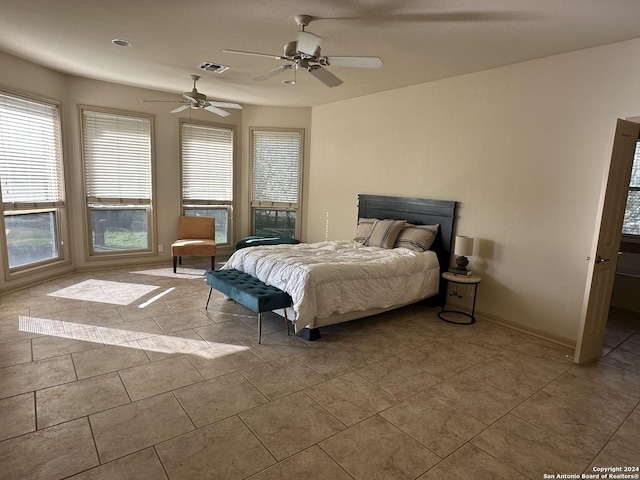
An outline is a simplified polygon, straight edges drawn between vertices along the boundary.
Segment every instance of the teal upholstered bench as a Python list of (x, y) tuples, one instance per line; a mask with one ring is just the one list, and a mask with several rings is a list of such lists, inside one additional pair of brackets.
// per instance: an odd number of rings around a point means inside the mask
[(256, 278), (244, 272), (234, 269), (224, 269), (216, 271), (207, 271), (205, 280), (210, 287), (209, 295), (205, 309), (207, 308), (214, 288), (231, 299), (257, 313), (259, 343), (261, 343), (262, 321), (262, 313), (284, 308), (286, 328), (289, 335), (289, 322), (287, 317), (286, 308), (292, 306), (292, 299), (287, 293), (275, 287), (268, 285)]
[(235, 249), (237, 250), (248, 247), (266, 245), (293, 244), (298, 244), (301, 242), (295, 238), (281, 237), (270, 237), (251, 236), (240, 239), (235, 245)]

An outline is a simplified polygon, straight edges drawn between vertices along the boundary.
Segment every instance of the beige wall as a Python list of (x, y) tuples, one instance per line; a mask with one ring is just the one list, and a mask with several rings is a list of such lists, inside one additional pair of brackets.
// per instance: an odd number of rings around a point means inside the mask
[(640, 113), (640, 65), (634, 61), (640, 54), (640, 40), (636, 40), (534, 61), (313, 108), (309, 200), (308, 241), (353, 237), (358, 192), (455, 200), (459, 202), (457, 233), (477, 237), (476, 253), (471, 260), (471, 268), (483, 277), (476, 310), (483, 316), (508, 323), (570, 343), (576, 340), (596, 219), (603, 178), (607, 171), (616, 120)]
[[(280, 108), (245, 105), (243, 111), (229, 110), (233, 113), (227, 117), (220, 117), (201, 110), (188, 110), (179, 115), (168, 113), (173, 108), (170, 103), (141, 103), (142, 99), (175, 100), (177, 95), (64, 75), (32, 64), (0, 52), (0, 87), (48, 97), (60, 101), (62, 105), (64, 152), (64, 160), (68, 184), (67, 193), (70, 209), (70, 229), (68, 241), (71, 251), (71, 263), (59, 268), (9, 281), (0, 277), (0, 292), (8, 291), (76, 269), (83, 270), (106, 268), (132, 264), (171, 263), (169, 249), (176, 236), (176, 219), (180, 212), (179, 141), (179, 118), (192, 118), (236, 127), (237, 168), (239, 172), (235, 195), (239, 206), (234, 213), (234, 231), (236, 239), (249, 234), (248, 173), (249, 169), (248, 130), (249, 126), (304, 128), (309, 135), (311, 120), (311, 108)], [(82, 185), (82, 170), (78, 105), (87, 105), (154, 114), (157, 239), (155, 243), (164, 245), (164, 253), (143, 257), (131, 257), (124, 259), (88, 260), (86, 253), (88, 247), (85, 240), (86, 226)], [(219, 256), (223, 258), (230, 253), (230, 249), (219, 249)], [(309, 148), (307, 143), (305, 156), (307, 160)]]
[[(478, 238), (476, 253), (470, 266), (483, 277), (478, 299), (479, 314), (570, 342), (576, 338), (586, 279), (587, 258), (591, 253), (602, 180), (607, 171), (615, 119), (640, 115), (640, 66), (632, 60), (640, 56), (640, 39), (416, 86), (309, 109), (278, 109), (246, 106), (241, 115), (228, 118), (240, 129), (240, 169), (248, 170), (248, 126), (293, 126), (305, 128), (309, 148), (306, 158), (308, 189), (304, 201), (305, 241), (353, 237), (358, 192), (458, 200), (458, 233)], [(72, 169), (73, 243), (75, 267), (101, 267), (101, 263), (86, 263), (82, 238), (82, 202), (79, 175), (77, 102), (156, 113), (158, 192), (158, 241), (166, 246), (172, 241), (178, 209), (177, 117), (166, 113), (163, 104), (140, 104), (140, 98), (175, 98), (166, 94), (61, 75), (0, 53), (0, 85), (63, 100), (66, 163)], [(246, 233), (248, 201), (235, 213), (238, 236)], [(245, 179), (237, 186), (245, 203), (247, 185)], [(0, 279), (0, 291), (15, 287)], [(166, 253), (152, 261), (169, 261)]]

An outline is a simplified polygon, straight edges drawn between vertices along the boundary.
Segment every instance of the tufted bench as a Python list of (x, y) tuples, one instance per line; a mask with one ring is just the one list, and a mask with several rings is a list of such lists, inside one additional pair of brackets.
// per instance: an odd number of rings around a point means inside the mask
[(259, 342), (261, 344), (262, 318), (262, 313), (279, 309), (284, 309), (286, 327), (289, 335), (289, 323), (286, 312), (286, 307), (292, 306), (292, 299), (287, 293), (275, 287), (268, 285), (256, 278), (244, 272), (234, 269), (224, 269), (216, 271), (207, 271), (205, 280), (210, 287), (209, 295), (205, 309), (207, 308), (214, 288), (233, 300), (257, 313)]

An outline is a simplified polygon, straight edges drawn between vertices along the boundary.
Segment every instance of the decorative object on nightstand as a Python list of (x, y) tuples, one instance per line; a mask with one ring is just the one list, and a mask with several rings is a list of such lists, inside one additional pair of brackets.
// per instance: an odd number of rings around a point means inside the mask
[[(465, 285), (473, 289), (473, 301), (471, 311), (470, 313), (458, 310), (445, 310), (446, 304), (442, 305), (441, 311), (437, 314), (439, 318), (449, 323), (464, 325), (474, 324), (476, 322), (475, 313), (475, 308), (478, 285), (482, 279), (476, 275), (460, 275), (449, 272), (443, 272), (442, 277), (450, 283), (455, 284), (455, 288), (448, 296), (455, 296), (458, 298), (464, 298), (458, 291), (458, 287), (461, 285)], [(469, 321), (460, 322), (447, 317), (453, 316), (452, 315), (464, 316), (469, 318)]]
[(457, 255), (456, 262), (456, 267), (449, 270), (452, 273), (460, 275), (469, 275), (470, 273), (466, 268), (469, 262), (467, 257), (473, 255), (474, 241), (474, 237), (462, 236), (456, 236), (454, 250), (454, 254)]

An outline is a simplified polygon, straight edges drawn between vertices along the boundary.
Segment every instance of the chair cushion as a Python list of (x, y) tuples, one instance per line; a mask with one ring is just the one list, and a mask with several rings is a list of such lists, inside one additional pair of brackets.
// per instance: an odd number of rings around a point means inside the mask
[(171, 245), (171, 256), (216, 256), (217, 246), (215, 240), (201, 239), (181, 239), (183, 240), (178, 240)]

